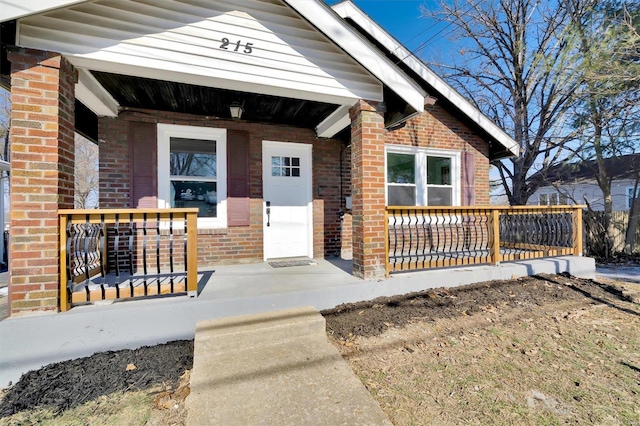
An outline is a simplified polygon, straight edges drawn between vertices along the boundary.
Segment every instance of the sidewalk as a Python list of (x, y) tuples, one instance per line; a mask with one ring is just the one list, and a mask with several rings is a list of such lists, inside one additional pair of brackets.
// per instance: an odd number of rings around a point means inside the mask
[(194, 365), (190, 377), (191, 392), (187, 399), (187, 425), (262, 425), (392, 425), (389, 420), (340, 354), (329, 342), (326, 335), (324, 318), (313, 308), (299, 308), (291, 310), (200, 322), (197, 326), (194, 349)]
[(540, 273), (558, 273), (566, 271), (573, 275), (593, 278), (595, 269), (593, 259), (569, 256), (556, 258), (507, 263), (496, 266), (473, 266), (409, 273), (394, 274), (390, 278), (377, 281), (363, 281), (352, 276), (348, 271), (350, 262), (317, 260), (315, 265), (285, 268), (272, 268), (266, 263), (246, 265), (222, 266), (210, 271), (201, 271), (199, 278), (201, 291), (197, 299), (177, 296), (143, 300), (117, 302), (109, 305), (83, 306), (76, 307), (67, 312), (23, 317), (12, 317), (0, 322), (0, 388), (18, 380), (23, 373), (51, 363), (91, 355), (96, 352), (111, 350), (128, 349), (182, 339), (193, 339), (199, 321), (309, 306), (319, 310), (331, 308), (341, 304), (447, 286), (455, 286), (496, 279), (506, 279)]

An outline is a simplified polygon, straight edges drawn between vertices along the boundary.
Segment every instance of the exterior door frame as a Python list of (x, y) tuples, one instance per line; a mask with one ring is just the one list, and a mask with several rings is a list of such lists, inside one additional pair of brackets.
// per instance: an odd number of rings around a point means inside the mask
[(305, 176), (305, 185), (307, 189), (308, 204), (307, 205), (307, 253), (299, 256), (305, 256), (309, 258), (313, 258), (313, 252), (314, 242), (313, 237), (314, 233), (313, 210), (313, 190), (312, 186), (313, 180), (312, 145), (308, 144), (262, 140), (262, 157), (263, 169), (262, 173), (263, 181), (263, 199), (262, 203), (263, 215), (263, 257), (265, 261), (268, 259), (266, 246), (270, 243), (267, 238), (267, 228), (268, 218), (266, 212), (266, 207), (265, 188), (264, 182), (266, 177), (271, 174), (270, 162), (267, 158), (267, 149), (278, 148), (290, 148), (303, 149), (303, 154), (306, 161), (309, 166), (308, 172)]

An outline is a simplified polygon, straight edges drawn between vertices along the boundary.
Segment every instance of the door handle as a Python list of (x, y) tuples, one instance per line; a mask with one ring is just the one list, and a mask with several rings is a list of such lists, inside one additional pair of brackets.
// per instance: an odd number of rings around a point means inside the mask
[(271, 212), (270, 205), (270, 201), (266, 201), (266, 207), (267, 223), (266, 227), (270, 227), (270, 210)]

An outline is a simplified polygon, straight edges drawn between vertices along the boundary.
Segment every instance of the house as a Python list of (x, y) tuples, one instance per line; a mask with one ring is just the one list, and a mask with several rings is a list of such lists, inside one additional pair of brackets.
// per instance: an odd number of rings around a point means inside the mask
[[(529, 199), (528, 205), (552, 205), (587, 204), (595, 211), (604, 211), (604, 199), (602, 191), (597, 183), (598, 167), (594, 160), (579, 162), (560, 165), (552, 168), (543, 175), (539, 173), (532, 176), (532, 179), (539, 179), (543, 184)], [(613, 207), (613, 211), (629, 211), (632, 205), (634, 192), (640, 173), (640, 154), (631, 154), (623, 156), (604, 158), (605, 169), (611, 181), (611, 192)]]
[(166, 0), (53, 0), (46, 2), (2, 1), (2, 80), (12, 95), (10, 295), (12, 313), (56, 310), (60, 302), (61, 256), (59, 210), (73, 208), (74, 131), (98, 143), (100, 151), (100, 207), (110, 209), (197, 208), (197, 265), (202, 268), (224, 263), (260, 262), (272, 258), (319, 257), (339, 254), (353, 258), (353, 275), (372, 280), (385, 272), (386, 205), (421, 206), (468, 206), (489, 204), (489, 162), (518, 153), (518, 144), (348, 0), (330, 7), (319, 0), (188, 0), (177, 2)]

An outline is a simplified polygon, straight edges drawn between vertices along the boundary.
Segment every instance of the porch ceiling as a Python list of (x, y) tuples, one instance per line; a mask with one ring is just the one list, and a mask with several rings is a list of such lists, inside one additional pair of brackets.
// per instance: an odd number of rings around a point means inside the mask
[(313, 101), (287, 98), (261, 94), (243, 92), (139, 77), (92, 71), (92, 74), (98, 81), (122, 107), (160, 110), (229, 118), (229, 105), (236, 101), (244, 106), (243, 120), (291, 125), (313, 129), (336, 109), (337, 105)]

